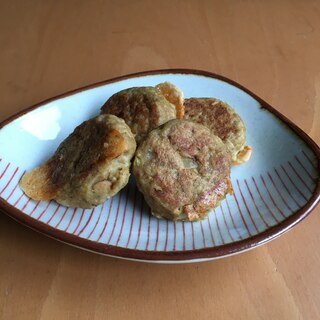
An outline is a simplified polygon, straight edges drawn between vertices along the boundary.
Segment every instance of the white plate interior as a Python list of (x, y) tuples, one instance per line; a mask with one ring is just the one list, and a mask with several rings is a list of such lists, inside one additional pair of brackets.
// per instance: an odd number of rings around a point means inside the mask
[[(303, 140), (272, 114), (261, 107), (260, 103), (244, 91), (224, 81), (205, 76), (189, 74), (162, 74), (136, 77), (90, 89), (50, 102), (18, 118), (0, 130), (0, 196), (9, 203), (33, 219), (37, 219), (55, 228), (85, 239), (126, 248), (150, 251), (182, 251), (214, 247), (242, 240), (258, 234), (280, 223), (306, 204), (312, 195), (317, 177), (316, 158), (312, 151)], [(51, 156), (61, 142), (65, 138), (83, 121), (98, 114), (101, 106), (112, 94), (128, 87), (154, 85), (164, 81), (170, 81), (182, 89), (186, 97), (215, 97), (228, 103), (237, 111), (245, 123), (247, 130), (247, 144), (253, 147), (253, 155), (248, 163), (232, 168), (232, 180), (234, 195), (229, 197), (203, 221), (194, 223), (159, 220), (150, 216), (148, 207), (137, 190), (133, 177), (125, 189), (102, 205), (90, 210), (67, 208), (52, 202), (38, 202), (28, 199), (19, 188), (18, 182), (24, 171), (34, 168)]]

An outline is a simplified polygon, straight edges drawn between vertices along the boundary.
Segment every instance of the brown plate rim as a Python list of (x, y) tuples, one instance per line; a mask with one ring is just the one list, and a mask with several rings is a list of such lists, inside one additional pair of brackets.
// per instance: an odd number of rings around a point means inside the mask
[[(138, 260), (153, 261), (185, 261), (197, 259), (210, 259), (219, 258), (248, 250), (261, 245), (274, 239), (290, 229), (305, 218), (316, 206), (320, 199), (320, 176), (318, 175), (317, 180), (317, 184), (312, 196), (305, 205), (279, 224), (266, 230), (263, 232), (243, 240), (215, 247), (182, 251), (151, 251), (137, 250), (103, 244), (76, 236), (54, 228), (42, 222), (30, 217), (0, 198), (0, 209), (6, 214), (17, 221), (43, 234), (71, 245), (97, 253), (118, 257)], [(309, 146), (317, 157), (318, 167), (320, 163), (320, 150), (316, 143), (301, 129), (290, 120), (262, 99), (243, 86), (232, 80), (221, 75), (206, 71), (193, 69), (161, 69), (134, 73), (102, 81), (91, 85), (85, 86), (45, 100), (21, 111), (8, 118), (0, 123), (0, 129), (24, 114), (52, 101), (84, 91), (123, 80), (132, 78), (152, 75), (169, 74), (181, 74), (198, 75), (224, 81), (240, 89), (248, 94), (260, 103), (260, 105), (280, 119)]]

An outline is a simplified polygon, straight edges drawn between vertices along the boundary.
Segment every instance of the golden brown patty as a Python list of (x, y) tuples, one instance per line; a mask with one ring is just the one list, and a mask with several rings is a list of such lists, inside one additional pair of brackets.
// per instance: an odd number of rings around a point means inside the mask
[(183, 118), (183, 93), (176, 87), (169, 83), (162, 83), (155, 87), (137, 87), (126, 89), (115, 94), (108, 99), (101, 109), (101, 113), (108, 114), (113, 114), (125, 120), (135, 136), (137, 143), (140, 143), (145, 136), (149, 131), (170, 120), (178, 117)]
[(136, 147), (134, 137), (129, 128), (123, 120), (111, 115), (101, 115), (83, 123), (75, 129), (73, 133), (66, 138), (60, 145), (55, 153), (47, 162), (24, 175), (20, 182), (20, 186), (27, 195), (36, 200), (48, 200), (55, 199), (57, 202), (67, 206), (89, 208), (98, 205), (115, 194), (127, 184), (130, 173), (129, 174), (130, 161), (134, 154)]
[(137, 149), (133, 166), (133, 172), (139, 188), (152, 210), (152, 214), (159, 217), (175, 220), (195, 221), (206, 217), (210, 209), (216, 207), (219, 203), (231, 189), (229, 176), (231, 160), (229, 153), (220, 138), (212, 134), (209, 129), (199, 124), (185, 120), (172, 120), (150, 132), (146, 138)]
[(243, 122), (239, 115), (227, 104), (217, 99), (209, 98), (192, 98), (188, 99), (185, 99), (184, 103), (185, 107), (185, 118), (204, 125), (207, 127), (225, 143), (231, 155), (234, 164), (244, 162), (248, 160), (245, 156), (248, 147), (245, 147), (246, 139), (246, 130)]

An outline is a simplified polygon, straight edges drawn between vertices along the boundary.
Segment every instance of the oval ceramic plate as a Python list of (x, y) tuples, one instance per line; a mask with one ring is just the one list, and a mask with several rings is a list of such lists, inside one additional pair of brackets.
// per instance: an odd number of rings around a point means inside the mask
[[(110, 80), (71, 92), (36, 105), (4, 121), (0, 126), (0, 205), (5, 213), (27, 226), (66, 243), (99, 253), (123, 258), (157, 262), (184, 262), (208, 260), (241, 252), (265, 243), (284, 233), (304, 218), (315, 206), (319, 199), (319, 148), (308, 136), (273, 108), (246, 89), (231, 80), (207, 72), (190, 70), (161, 70), (130, 75)], [(47, 159), (55, 150), (61, 141), (69, 135), (77, 125), (98, 113), (101, 106), (115, 92), (133, 86), (148, 86), (157, 84), (164, 81), (170, 81), (182, 89), (187, 97), (215, 97), (228, 103), (237, 111), (244, 121), (247, 129), (247, 144), (253, 147), (253, 155), (249, 162), (240, 166), (233, 167), (231, 173), (234, 195), (228, 197), (209, 215), (209, 219), (199, 222), (174, 222), (157, 219), (149, 215), (149, 209), (132, 178), (128, 186), (115, 196), (94, 209), (66, 208), (54, 202), (34, 201), (25, 196), (17, 184), (24, 172), (37, 166)]]

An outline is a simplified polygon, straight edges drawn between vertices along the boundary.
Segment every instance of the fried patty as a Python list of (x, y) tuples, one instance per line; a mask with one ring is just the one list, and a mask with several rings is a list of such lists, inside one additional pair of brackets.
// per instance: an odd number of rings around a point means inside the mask
[(223, 142), (206, 127), (188, 120), (172, 120), (150, 132), (146, 138), (137, 149), (133, 165), (133, 172), (139, 189), (144, 195), (145, 199), (151, 208), (153, 216), (173, 220), (196, 221), (206, 217), (210, 209), (216, 207), (225, 196), (232, 191), (230, 181), (230, 172), (231, 158)]
[[(191, 98), (184, 100), (185, 112), (185, 118), (206, 126), (226, 144), (227, 148), (231, 155), (233, 164), (241, 163), (247, 161), (250, 156), (248, 158), (248, 151), (249, 147), (245, 147), (246, 141), (246, 129), (242, 120), (238, 114), (226, 103), (214, 98)], [(250, 149), (250, 155), (251, 153), (251, 147)]]
[(155, 87), (134, 87), (123, 90), (111, 96), (101, 108), (101, 113), (106, 114), (113, 114), (125, 120), (135, 136), (137, 143), (140, 143), (149, 131), (172, 119), (178, 118), (182, 118), (184, 109), (183, 102), (183, 95), (180, 89), (172, 84), (166, 82), (158, 85)]
[(90, 208), (102, 203), (108, 198), (114, 195), (128, 183), (129, 175), (130, 161), (134, 154), (136, 147), (136, 143), (133, 135), (130, 129), (123, 120), (113, 115), (101, 115), (84, 122), (80, 125), (62, 142), (53, 156), (46, 162), (42, 165), (25, 174), (20, 182), (20, 186), (25, 193), (34, 200), (49, 200), (53, 199), (62, 205), (73, 207)]

